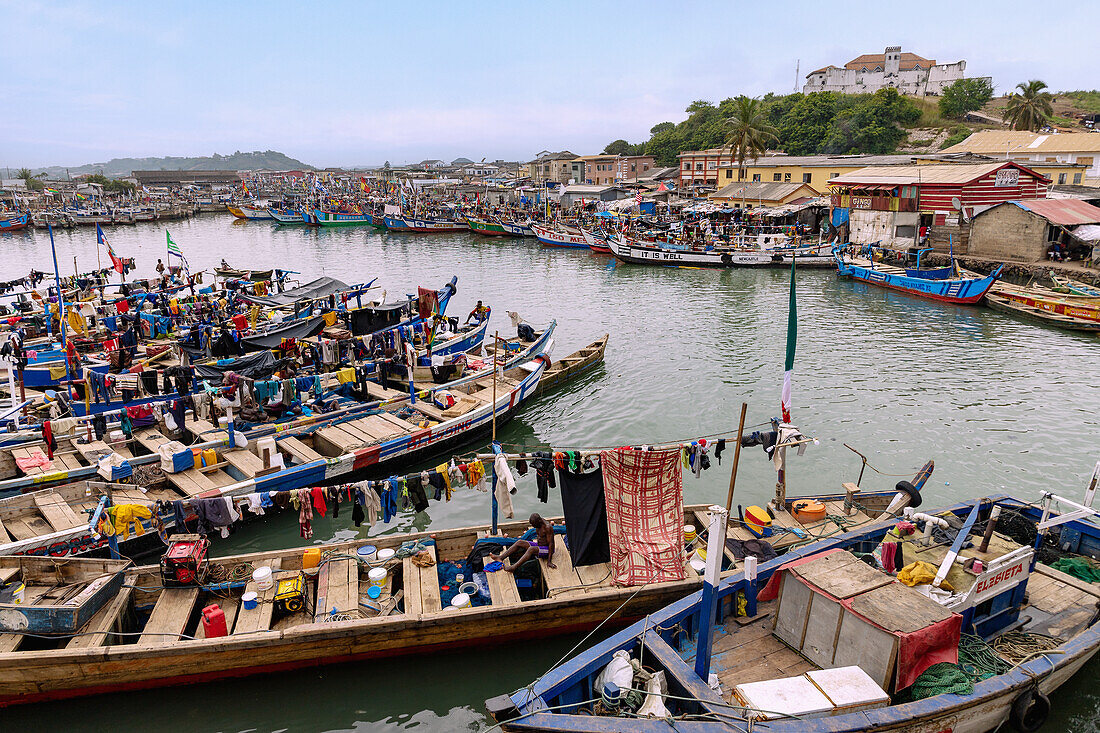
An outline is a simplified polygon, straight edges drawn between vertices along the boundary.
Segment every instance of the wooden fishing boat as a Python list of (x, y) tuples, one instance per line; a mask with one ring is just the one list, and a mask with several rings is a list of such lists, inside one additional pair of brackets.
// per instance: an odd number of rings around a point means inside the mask
[(1003, 265), (998, 266), (989, 276), (959, 277), (954, 266), (930, 269), (920, 268), (919, 254), (916, 268), (902, 268), (852, 256), (837, 248), (834, 252), (838, 275), (871, 284), (896, 290), (917, 296), (954, 304), (974, 304), (981, 301), (999, 278)]
[(990, 308), (1016, 316), (1024, 320), (1044, 325), (1049, 325), (1072, 331), (1100, 333), (1100, 320), (1091, 320), (1069, 315), (1065, 315), (1036, 306), (1029, 305), (1022, 300), (1015, 300), (1008, 298), (994, 290), (986, 294), (985, 302)]
[(281, 224), (305, 223), (301, 210), (291, 209), (280, 209), (269, 206), (268, 212), (275, 221)]
[(611, 247), (608, 243), (608, 238), (605, 234), (581, 227), (580, 229), (591, 251), (601, 254), (613, 254)]
[(602, 363), (609, 334), (605, 335), (583, 348), (551, 364), (540, 381), (537, 394), (543, 394), (555, 389), (565, 382), (582, 374)]
[(410, 232), (413, 230), (406, 223), (402, 217), (386, 215), (382, 218), (387, 231), (396, 232)]
[(607, 238), (608, 246), (617, 259), (628, 263), (667, 266), (720, 268), (741, 267), (789, 266), (793, 260), (801, 267), (832, 267), (834, 262), (831, 250), (828, 246), (782, 247), (769, 248), (755, 247), (728, 247), (708, 245), (699, 249), (667, 242), (635, 239), (624, 234)]
[(312, 209), (311, 213), (315, 223), (324, 227), (337, 227), (371, 225), (372, 221), (371, 215), (359, 213), (348, 213), (334, 212), (317, 209)]
[(472, 232), (486, 236), (519, 236), (510, 231), (505, 229), (504, 225), (496, 221), (466, 216), (465, 220)]
[(556, 247), (587, 249), (588, 244), (583, 234), (578, 231), (572, 232), (562, 228), (552, 228), (533, 223), (529, 226), (539, 241), (543, 244)]
[[(925, 535), (889, 535), (897, 522), (884, 520), (795, 549), (752, 570), (743, 569), (670, 605), (542, 675), (525, 689), (486, 702), (504, 731), (569, 731), (573, 733), (609, 733), (613, 731), (712, 733), (762, 726), (772, 732), (941, 731), (984, 733), (1009, 723), (1015, 730), (1038, 731), (1050, 709), (1049, 695), (1079, 671), (1100, 650), (1100, 626), (1096, 625), (1100, 588), (1051, 567), (1052, 557), (1079, 559), (1097, 554), (1100, 543), (1090, 491), (1084, 505), (1046, 493), (1038, 505), (1003, 496), (968, 500), (940, 512), (908, 515), (915, 524), (947, 526), (943, 539), (924, 540)], [(867, 564), (858, 558), (896, 540), (897, 568), (921, 560), (951, 583), (926, 594), (902, 583), (873, 560)], [(619, 683), (596, 688), (617, 667), (625, 672)], [(631, 659), (641, 662), (644, 674), (631, 671)], [(641, 692), (627, 697), (623, 685)], [(1068, 507), (1061, 515), (1052, 504)]]
[(107, 560), (81, 559), (59, 564), (49, 558), (3, 557), (0, 561), (0, 647), (10, 646), (12, 637), (18, 638), (24, 633), (49, 637), (60, 634), (72, 635), (88, 624), (110, 599), (116, 597), (122, 586), (124, 570), (130, 565), (130, 560)]
[(1080, 298), (1044, 295), (1031, 288), (1023, 288), (1005, 283), (998, 283), (989, 293), (999, 297), (1002, 302), (1006, 301), (1018, 307), (1024, 307), (1056, 316), (1094, 323), (1100, 323), (1100, 303), (1087, 298)]
[(8, 214), (0, 215), (0, 233), (7, 232), (12, 232), (21, 230), (27, 227), (29, 223), (29, 215), (26, 213), (12, 215)]
[(235, 205), (227, 205), (228, 210), (235, 218), (246, 220), (272, 220), (273, 218), (266, 207), (240, 203)]
[(1054, 291), (1072, 295), (1093, 297), (1100, 298), (1100, 288), (1065, 277), (1060, 276), (1052, 271), (1048, 274), (1055, 284)]
[(407, 231), (421, 233), (443, 233), (464, 231), (468, 231), (470, 228), (466, 221), (460, 221), (449, 219), (430, 219), (405, 216), (402, 220), (404, 223), (404, 228), (400, 231)]
[(251, 270), (241, 270), (233, 268), (228, 268), (218, 267), (214, 269), (215, 276), (228, 279), (237, 279), (248, 280), (253, 282), (268, 281), (272, 279), (275, 271), (271, 269), (259, 271)]
[(534, 237), (535, 235), (529, 223), (524, 223), (513, 221), (509, 221), (498, 219), (497, 221), (503, 226), (506, 231), (514, 236), (530, 237)]

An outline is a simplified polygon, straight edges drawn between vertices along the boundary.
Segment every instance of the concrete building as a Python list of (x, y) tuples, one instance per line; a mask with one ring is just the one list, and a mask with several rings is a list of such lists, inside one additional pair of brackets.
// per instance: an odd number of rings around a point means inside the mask
[(801, 199), (811, 199), (818, 196), (818, 192), (806, 184), (802, 183), (762, 182), (738, 182), (729, 184), (719, 191), (707, 197), (710, 201), (734, 208), (742, 208), (749, 209), (785, 205)]
[(651, 156), (592, 155), (594, 156), (581, 156), (576, 160), (584, 164), (583, 181), (586, 185), (611, 185), (636, 181), (654, 167), (655, 159)]
[(961, 142), (946, 149), (943, 153), (970, 153), (1017, 161), (1038, 170), (1046, 163), (1062, 163), (1080, 166), (1080, 170), (1053, 171), (1052, 180), (1057, 185), (1085, 185), (1100, 186), (1100, 133), (1093, 132), (1075, 133), (1043, 134), (1026, 131), (994, 130), (984, 130), (975, 132)]
[(969, 235), (969, 221), (979, 212), (1006, 201), (1045, 198), (1050, 180), (1036, 172), (1012, 162), (1002, 161), (982, 164), (942, 164), (899, 166), (873, 166), (837, 177), (829, 183), (833, 225), (847, 228), (847, 241), (860, 244), (878, 242), (886, 246), (909, 247), (918, 243), (920, 229), (927, 228), (929, 245), (942, 252), (953, 246), (956, 253), (965, 254)]
[(830, 91), (848, 94), (872, 93), (883, 88), (895, 88), (901, 93), (916, 96), (939, 95), (945, 87), (965, 77), (966, 62), (962, 60), (948, 64), (937, 64), (934, 59), (926, 59), (915, 54), (902, 51), (900, 46), (886, 47), (883, 54), (865, 54), (851, 60), (842, 67), (830, 65), (814, 71), (807, 75), (803, 93)]
[(552, 182), (566, 184), (571, 180), (581, 180), (573, 175), (572, 165), (577, 156), (569, 151), (553, 152), (543, 151), (533, 160), (527, 163), (527, 175), (534, 182)]
[(625, 198), (629, 195), (626, 191), (615, 186), (575, 184), (563, 187), (559, 201), (563, 207), (567, 208), (580, 201), (595, 201), (610, 202)]
[(1002, 203), (976, 214), (971, 224), (969, 243), (966, 255), (1004, 261), (1009, 260), (1033, 262), (1046, 260), (1052, 244), (1058, 243), (1067, 251), (1089, 252), (1092, 245), (1074, 237), (1074, 228), (1100, 223), (1100, 208), (1076, 199), (1036, 199)]

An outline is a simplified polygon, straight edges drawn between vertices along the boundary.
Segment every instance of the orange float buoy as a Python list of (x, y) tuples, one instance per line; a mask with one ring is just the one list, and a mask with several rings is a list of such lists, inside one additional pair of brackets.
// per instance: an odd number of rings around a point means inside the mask
[(823, 503), (815, 500), (800, 500), (792, 503), (792, 512), (795, 519), (802, 524), (810, 524), (824, 520), (826, 516), (826, 509)]

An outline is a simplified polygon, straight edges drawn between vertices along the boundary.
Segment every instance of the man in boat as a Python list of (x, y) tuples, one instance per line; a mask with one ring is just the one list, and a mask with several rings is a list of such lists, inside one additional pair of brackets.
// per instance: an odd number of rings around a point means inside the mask
[[(529, 519), (529, 523), (536, 531), (536, 544), (521, 539), (517, 540), (509, 547), (499, 555), (493, 554), (488, 555), (492, 560), (503, 562), (505, 572), (515, 573), (517, 569), (536, 556), (547, 561), (548, 568), (557, 568), (552, 559), (554, 552), (554, 532), (552, 524), (535, 512)], [(509, 564), (505, 559), (519, 555), (519, 560)]]
[(483, 305), (482, 301), (478, 299), (476, 306), (470, 313), (465, 323), (469, 324), (471, 320), (476, 319), (479, 324), (488, 317), (489, 309)]

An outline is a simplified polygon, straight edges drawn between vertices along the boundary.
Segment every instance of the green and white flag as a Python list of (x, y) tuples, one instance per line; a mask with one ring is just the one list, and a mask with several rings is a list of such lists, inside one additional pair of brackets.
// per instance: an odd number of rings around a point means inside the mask
[(171, 256), (175, 256), (181, 259), (185, 271), (189, 269), (187, 261), (180, 248), (173, 240), (167, 229), (166, 228), (167, 250), (170, 260)]
[(789, 297), (789, 308), (787, 328), (785, 367), (781, 397), (782, 422), (790, 423), (791, 419), (790, 413), (791, 403), (791, 377), (794, 363), (797, 335), (797, 318), (795, 280), (795, 264), (792, 256), (792, 264)]

